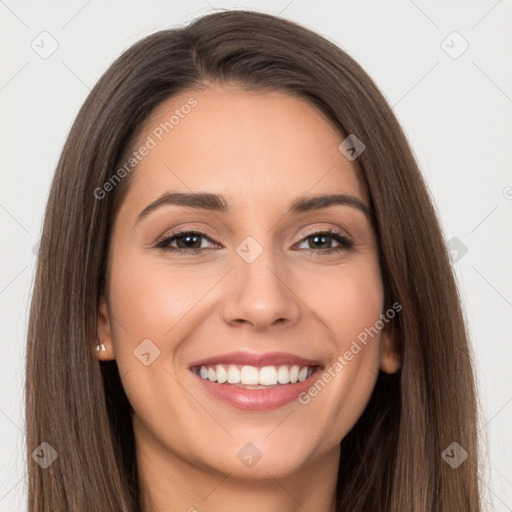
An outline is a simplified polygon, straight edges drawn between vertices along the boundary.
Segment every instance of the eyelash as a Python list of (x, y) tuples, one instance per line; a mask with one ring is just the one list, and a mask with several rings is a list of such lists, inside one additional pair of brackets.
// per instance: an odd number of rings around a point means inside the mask
[[(166, 236), (159, 240), (156, 246), (156, 248), (174, 253), (180, 253), (184, 255), (198, 255), (207, 249), (203, 248), (197, 249), (185, 249), (168, 246), (170, 243), (186, 234), (190, 234), (203, 237), (214, 243), (212, 239), (207, 234), (200, 231), (186, 230), (181, 230), (169, 236)], [(326, 250), (302, 249), (308, 253), (323, 254), (331, 254), (349, 250), (353, 248), (353, 242), (347, 237), (335, 230), (327, 228), (327, 229), (306, 235), (299, 243), (304, 241), (313, 236), (323, 235), (336, 240), (340, 245), (336, 247), (327, 249)]]

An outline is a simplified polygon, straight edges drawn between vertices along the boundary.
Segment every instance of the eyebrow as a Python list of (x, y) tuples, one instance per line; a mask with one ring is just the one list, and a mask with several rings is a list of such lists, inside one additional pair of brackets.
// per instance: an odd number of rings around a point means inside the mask
[[(224, 213), (231, 213), (231, 209), (228, 204), (224, 196), (210, 193), (175, 193), (167, 192), (144, 208), (138, 216), (136, 220), (135, 224), (139, 223), (151, 213), (157, 209), (164, 205), (173, 205), (217, 212)], [(291, 203), (289, 208), (288, 213), (295, 214), (323, 209), (337, 205), (343, 205), (350, 206), (359, 210), (371, 219), (372, 213), (370, 209), (360, 200), (353, 196), (342, 194), (333, 194), (329, 195), (305, 196), (296, 199)]]

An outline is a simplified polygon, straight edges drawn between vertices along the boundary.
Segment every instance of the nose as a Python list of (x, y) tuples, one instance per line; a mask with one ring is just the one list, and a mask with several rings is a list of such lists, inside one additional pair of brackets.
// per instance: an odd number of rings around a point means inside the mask
[(234, 268), (229, 274), (229, 281), (224, 302), (223, 314), (225, 322), (232, 325), (241, 324), (250, 324), (254, 330), (261, 331), (273, 325), (292, 325), (297, 322), (301, 315), (300, 300), (294, 293), (291, 273), (287, 271), (282, 260), (278, 262), (275, 254), (269, 249), (265, 249), (258, 258), (250, 263), (236, 254), (234, 260)]

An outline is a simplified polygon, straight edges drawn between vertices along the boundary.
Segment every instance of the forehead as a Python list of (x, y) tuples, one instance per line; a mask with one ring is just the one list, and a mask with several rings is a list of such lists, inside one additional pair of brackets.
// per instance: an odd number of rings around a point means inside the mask
[(305, 100), (289, 93), (278, 91), (246, 91), (233, 86), (215, 86), (199, 91), (186, 91), (165, 101), (156, 108), (145, 122), (134, 149), (145, 146), (152, 147), (140, 160), (135, 169), (127, 200), (148, 201), (168, 190), (187, 192), (194, 191), (220, 193), (233, 199), (242, 198), (247, 201), (251, 196), (261, 204), (274, 203), (307, 194), (332, 193), (347, 193), (363, 199), (364, 195), (353, 165), (338, 149), (343, 137), (325, 115)]

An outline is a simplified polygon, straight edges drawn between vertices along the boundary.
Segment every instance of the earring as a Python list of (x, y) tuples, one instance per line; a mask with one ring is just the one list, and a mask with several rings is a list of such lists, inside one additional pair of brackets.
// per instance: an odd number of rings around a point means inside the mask
[(97, 351), (98, 352), (102, 351), (106, 351), (105, 345), (101, 344), (96, 347)]

